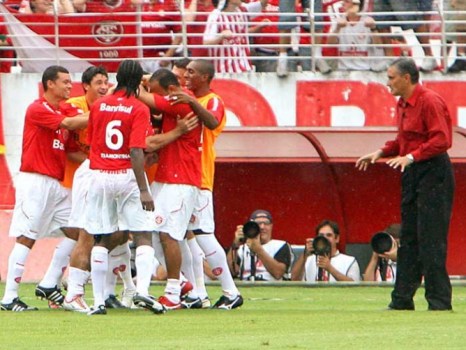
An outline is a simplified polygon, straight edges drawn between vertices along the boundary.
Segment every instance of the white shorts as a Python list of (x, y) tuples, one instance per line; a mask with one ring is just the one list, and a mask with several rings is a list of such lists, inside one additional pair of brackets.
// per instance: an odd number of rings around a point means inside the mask
[(155, 204), (155, 219), (156, 231), (167, 233), (174, 239), (179, 241), (184, 239), (195, 205), (199, 191), (197, 187), (191, 185), (177, 184), (171, 184), (152, 182), (151, 189)]
[(64, 236), (60, 229), (67, 226), (71, 208), (70, 192), (60, 184), (58, 180), (41, 174), (20, 172), (16, 180), (16, 201), (9, 233), (10, 237), (15, 237), (24, 236), (29, 238), (35, 240), (47, 237), (53, 237)]
[(214, 233), (215, 229), (214, 213), (213, 206), (213, 196), (211, 191), (207, 190), (200, 190), (199, 193), (194, 211), (192, 220), (189, 226), (189, 230), (201, 230), (206, 233)]
[(109, 234), (121, 230), (128, 230), (133, 232), (142, 231), (148, 231), (150, 232), (154, 230), (154, 219), (153, 212), (143, 210), (140, 198), (140, 194), (134, 173), (132, 169), (128, 169), (112, 172), (108, 172), (97, 170), (91, 170), (92, 176), (91, 182), (88, 190), (86, 206), (86, 220), (84, 228), (91, 234)]
[(86, 205), (86, 201), (89, 187), (92, 180), (92, 172), (89, 167), (90, 162), (87, 158), (79, 167), (76, 171), (73, 178), (72, 194), (71, 198), (72, 202), (70, 218), (69, 219), (68, 226), (71, 227), (84, 228), (86, 215), (85, 211)]

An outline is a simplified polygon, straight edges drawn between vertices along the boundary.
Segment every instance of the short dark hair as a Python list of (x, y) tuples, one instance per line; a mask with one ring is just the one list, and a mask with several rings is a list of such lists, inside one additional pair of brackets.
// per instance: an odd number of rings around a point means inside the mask
[(336, 234), (334, 235), (339, 235), (340, 233), (339, 227), (337, 223), (333, 221), (329, 220), (324, 220), (318, 224), (315, 230), (315, 233), (317, 237), (319, 233), (319, 232), (322, 227), (328, 226), (332, 228), (332, 231)]
[(99, 74), (103, 75), (108, 78), (108, 73), (104, 66), (89, 66), (83, 73), (81, 78), (81, 82), (84, 84), (90, 84), (92, 80), (95, 76)]
[(44, 92), (48, 90), (47, 83), (49, 81), (56, 81), (58, 78), (58, 74), (61, 73), (69, 74), (69, 72), (65, 67), (56, 65), (54, 65), (46, 68), (42, 76), (42, 84)]
[(149, 81), (151, 82), (153, 81), (157, 81), (162, 88), (166, 90), (167, 90), (170, 85), (180, 86), (180, 84), (176, 76), (171, 70), (163, 68), (159, 69), (153, 73)]
[(395, 67), (401, 75), (409, 74), (410, 75), (411, 83), (416, 84), (419, 82), (419, 75), (420, 77), (419, 71), (414, 60), (410, 58), (401, 57), (392, 62), (390, 65), (391, 66)]
[(209, 82), (214, 78), (215, 74), (215, 69), (214, 65), (211, 61), (203, 59), (198, 59), (194, 61), (197, 65), (197, 67), (200, 73), (208, 75), (209, 81)]
[(188, 65), (191, 61), (191, 59), (187, 58), (180, 58), (182, 59), (175, 60), (173, 63), (174, 66), (181, 69), (186, 69)]
[(137, 61), (131, 60), (125, 60), (120, 63), (118, 68), (116, 78), (117, 82), (117, 86), (114, 92), (121, 90), (126, 90), (126, 97), (129, 97), (133, 95), (136, 96), (138, 95), (139, 89), (143, 75), (143, 70), (141, 66)]

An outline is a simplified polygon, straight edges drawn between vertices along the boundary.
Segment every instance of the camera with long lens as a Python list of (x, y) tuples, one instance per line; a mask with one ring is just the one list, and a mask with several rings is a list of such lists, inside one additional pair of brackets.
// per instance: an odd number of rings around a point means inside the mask
[(317, 236), (312, 242), (314, 254), (320, 256), (330, 256), (331, 254), (331, 244), (329, 240), (326, 237), (322, 236)]
[(387, 233), (382, 231), (383, 232), (378, 232), (374, 234), (371, 240), (371, 246), (374, 252), (378, 254), (383, 254), (391, 250), (393, 246), (393, 239), (391, 235)]
[(243, 231), (244, 237), (240, 239), (240, 242), (243, 243), (249, 238), (249, 239), (253, 239), (257, 237), (260, 233), (260, 228), (258, 224), (256, 222), (252, 221), (247, 221), (243, 226)]

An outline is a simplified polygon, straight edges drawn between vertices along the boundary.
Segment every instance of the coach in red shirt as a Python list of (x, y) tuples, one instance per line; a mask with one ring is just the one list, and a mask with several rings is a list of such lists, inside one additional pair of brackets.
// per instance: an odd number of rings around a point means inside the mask
[(400, 168), (402, 172), (402, 190), (401, 217), (402, 223), (396, 280), (389, 309), (400, 310), (414, 310), (413, 297), (424, 276), (428, 310), (451, 310), (452, 289), (446, 267), (447, 241), (454, 190), (454, 178), (451, 164), (447, 151), (452, 145), (452, 123), (445, 101), (436, 93), (418, 84), (419, 72), (413, 60), (405, 58), (400, 58), (392, 63), (388, 69), (388, 86), (394, 96), (401, 96), (397, 105), (398, 135), (394, 141), (387, 142), (383, 148), (362, 157), (355, 164), (361, 170), (366, 170), (369, 164), (374, 163), (381, 157), (393, 157), (386, 163), (395, 169)]

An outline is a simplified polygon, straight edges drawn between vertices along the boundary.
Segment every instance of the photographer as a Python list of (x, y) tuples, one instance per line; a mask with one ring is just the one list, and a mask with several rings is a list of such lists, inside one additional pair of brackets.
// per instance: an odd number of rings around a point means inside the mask
[[(238, 225), (235, 234), (235, 238), (231, 248), (227, 256), (231, 273), (234, 277), (238, 277), (242, 280), (278, 281), (286, 278), (294, 257), (290, 246), (286, 241), (272, 239), (273, 221), (271, 214), (265, 210), (256, 210), (251, 215), (249, 220), (255, 222), (259, 232), (253, 237), (255, 232), (246, 234), (249, 238), (245, 237), (243, 230), (243, 225)], [(245, 224), (249, 226), (249, 222)]]
[[(312, 239), (307, 239), (305, 249), (293, 267), (291, 275), (293, 281), (306, 281), (313, 284), (317, 281), (333, 282), (342, 281), (360, 281), (360, 273), (359, 266), (355, 258), (341, 253), (336, 249), (340, 239), (338, 223), (327, 220), (323, 220), (316, 228), (316, 238)], [(315, 242), (319, 238), (319, 247), (316, 253)], [(325, 237), (326, 241), (321, 238)], [(323, 248), (320, 247), (323, 243)]]
[(363, 278), (364, 281), (381, 281), (394, 282), (396, 275), (396, 264), (398, 247), (401, 228), (401, 224), (392, 224), (385, 229), (384, 232), (392, 237), (392, 244), (390, 249), (382, 254), (375, 251), (373, 246), (373, 253), (364, 273)]

